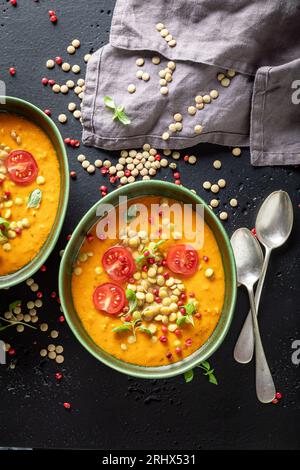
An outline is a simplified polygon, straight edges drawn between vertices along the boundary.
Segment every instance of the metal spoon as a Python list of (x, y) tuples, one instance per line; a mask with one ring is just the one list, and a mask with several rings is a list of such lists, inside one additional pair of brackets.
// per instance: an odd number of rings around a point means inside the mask
[[(265, 258), (261, 276), (258, 283), (255, 296), (255, 302), (258, 314), (260, 300), (263, 286), (272, 250), (279, 247), (285, 243), (291, 232), (293, 224), (293, 210), (292, 203), (288, 194), (283, 191), (275, 191), (269, 195), (262, 205), (258, 213), (255, 226), (256, 226), (257, 237), (261, 243), (265, 248)], [(242, 363), (246, 363), (250, 362), (253, 356), (254, 345), (251, 312), (249, 311), (234, 350), (234, 357), (237, 362)]]
[(252, 317), (253, 329), (255, 345), (256, 371), (256, 391), (258, 399), (263, 403), (269, 403), (274, 399), (276, 391), (275, 387), (266, 359), (261, 340), (257, 318), (253, 288), (261, 275), (264, 260), (262, 250), (257, 240), (247, 228), (240, 228), (234, 232), (231, 238), (231, 242), (235, 258), (237, 271), (237, 276), (238, 282), (246, 287), (248, 292)]

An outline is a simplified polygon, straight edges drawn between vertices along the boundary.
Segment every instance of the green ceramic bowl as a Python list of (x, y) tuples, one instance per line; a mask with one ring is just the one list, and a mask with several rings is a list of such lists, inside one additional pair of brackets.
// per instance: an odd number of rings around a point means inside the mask
[[(142, 181), (125, 186), (114, 191), (93, 206), (82, 219), (74, 231), (65, 251), (61, 263), (59, 277), (59, 286), (61, 303), (67, 320), (75, 336), (90, 353), (103, 363), (121, 372), (134, 376), (144, 378), (164, 378), (181, 374), (205, 360), (214, 353), (221, 344), (227, 334), (233, 315), (235, 306), (237, 286), (234, 258), (229, 239), (221, 223), (202, 199), (187, 189), (174, 184), (160, 181)], [(139, 366), (125, 362), (114, 357), (95, 344), (84, 328), (75, 310), (72, 298), (71, 285), (72, 268), (86, 234), (99, 219), (96, 215), (97, 205), (106, 204), (118, 205), (119, 196), (126, 196), (130, 199), (146, 195), (157, 195), (174, 199), (191, 204), (203, 204), (205, 221), (213, 231), (221, 252), (224, 266), (226, 286), (225, 291), (225, 300), (222, 313), (218, 324), (211, 336), (202, 347), (186, 358), (173, 364), (156, 367)]]
[(39, 252), (32, 261), (17, 271), (13, 273), (4, 276), (0, 276), (0, 289), (7, 288), (20, 283), (29, 278), (43, 265), (49, 256), (55, 245), (60, 233), (64, 219), (67, 207), (69, 194), (69, 173), (67, 156), (64, 143), (60, 133), (58, 129), (51, 119), (42, 111), (32, 104), (23, 100), (13, 97), (8, 96), (4, 97), (0, 97), (0, 113), (12, 113), (21, 115), (41, 127), (44, 132), (48, 135), (56, 151), (60, 166), (61, 184), (59, 206), (54, 223), (47, 239)]

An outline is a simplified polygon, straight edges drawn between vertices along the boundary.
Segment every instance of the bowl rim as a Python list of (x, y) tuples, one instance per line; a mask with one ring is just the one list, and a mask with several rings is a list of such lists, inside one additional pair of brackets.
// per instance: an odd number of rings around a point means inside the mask
[[(0, 107), (5, 110), (5, 104), (16, 104), (22, 106), (35, 113), (45, 122), (47, 127), (51, 128), (57, 139), (61, 154), (61, 158), (57, 157), (62, 163), (66, 170), (64, 175), (60, 170), (61, 182), (64, 182), (65, 193), (62, 199), (60, 210), (61, 215), (57, 223), (57, 227), (52, 236), (51, 241), (41, 256), (38, 252), (36, 255), (28, 264), (32, 263), (31, 267), (23, 273), (21, 271), (26, 265), (14, 272), (0, 277), (1, 283), (1, 289), (5, 289), (21, 283), (35, 274), (46, 261), (52, 252), (58, 240), (65, 218), (68, 205), (70, 185), (69, 176), (69, 167), (66, 149), (62, 136), (58, 128), (51, 118), (46, 115), (42, 110), (35, 105), (23, 99), (11, 96), (0, 96), (0, 103), (2, 98), (6, 99), (4, 104), (3, 102)], [(15, 277), (17, 278), (12, 281), (10, 279), (10, 275), (16, 275), (20, 270), (20, 275)], [(36, 119), (31, 120), (37, 125), (39, 125)]]
[[(170, 182), (158, 180), (139, 181), (116, 189), (95, 203), (82, 217), (73, 231), (72, 235), (65, 249), (61, 260), (59, 274), (59, 293), (62, 309), (69, 326), (76, 338), (87, 351), (91, 354), (99, 361), (113, 369), (124, 374), (139, 378), (150, 379), (167, 378), (182, 374), (198, 365), (212, 355), (220, 346), (224, 340), (227, 334), (232, 321), (236, 305), (237, 291), (237, 282), (235, 262), (230, 240), (223, 226), (219, 220), (203, 199), (196, 194), (191, 193), (189, 189)], [(139, 187), (145, 190), (148, 186), (150, 193), (145, 192), (140, 194), (147, 196), (151, 196), (151, 186), (164, 186), (182, 192), (188, 196), (196, 198), (211, 215), (215, 222), (229, 254), (229, 266), (232, 276), (230, 280), (232, 284), (231, 291), (232, 295), (228, 312), (221, 331), (213, 343), (209, 344), (202, 358), (197, 357), (193, 358), (209, 340), (214, 332), (212, 334), (204, 344), (190, 355), (180, 361), (170, 365), (158, 366), (140, 366), (117, 358), (104, 350), (108, 357), (99, 357), (98, 353), (93, 349), (92, 344), (100, 348), (86, 331), (83, 325), (82, 326), (91, 344), (82, 335), (73, 322), (72, 314), (69, 314), (65, 299), (65, 294), (64, 281), (65, 277), (71, 277), (67, 271), (67, 267), (69, 256), (72, 260), (75, 256), (72, 252), (73, 244), (78, 237), (82, 238), (83, 229), (88, 223), (90, 218), (92, 218), (99, 204), (106, 204), (112, 197), (116, 199), (120, 193), (126, 192), (128, 188)], [(136, 367), (135, 371), (125, 369), (127, 365)], [(176, 370), (172, 369), (171, 365), (181, 365)], [(117, 363), (111, 363), (112, 358)], [(81, 322), (79, 317), (74, 307), (76, 314)]]

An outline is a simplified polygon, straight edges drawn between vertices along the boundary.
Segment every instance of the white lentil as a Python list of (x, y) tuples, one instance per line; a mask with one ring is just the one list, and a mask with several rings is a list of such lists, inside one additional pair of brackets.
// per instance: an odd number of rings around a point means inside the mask
[(75, 109), (77, 108), (77, 106), (74, 102), (70, 102), (68, 105), (68, 110), (72, 112), (76, 110)]
[(168, 93), (168, 87), (166, 86), (164, 86), (160, 88), (160, 93), (163, 95), (167, 95)]
[(195, 164), (197, 160), (196, 156), (192, 155), (190, 157), (189, 155), (188, 162), (188, 163), (193, 164)]
[(18, 324), (16, 328), (17, 332), (19, 332), (20, 333), (24, 331), (25, 328), (24, 325), (20, 324), (19, 325)]
[(212, 199), (210, 202), (211, 207), (215, 208), (219, 206), (219, 200), (215, 199)]
[(75, 111), (74, 109), (73, 115), (75, 119), (80, 119), (81, 115), (81, 111), (76, 109)]
[(223, 220), (227, 220), (228, 218), (228, 213), (226, 211), (222, 211), (219, 215), (220, 219)]
[(210, 92), (210, 96), (213, 100), (214, 99), (218, 98), (219, 94), (220, 93), (216, 90), (211, 90)]
[(76, 86), (74, 90), (74, 92), (78, 95), (82, 92), (82, 88), (80, 86)]
[(127, 89), (130, 94), (131, 92), (131, 94), (135, 92), (136, 90), (136, 88), (134, 84), (129, 84)]
[(91, 54), (85, 54), (84, 58), (84, 62), (86, 63), (90, 60), (91, 56)]
[(74, 46), (73, 45), (69, 45), (67, 48), (67, 52), (71, 55), (75, 53), (76, 50)]
[(197, 111), (195, 107), (193, 106), (189, 106), (187, 110), (188, 112), (188, 114), (193, 115), (195, 115)]
[(31, 291), (35, 292), (38, 291), (39, 287), (37, 283), (33, 283), (30, 287)]
[(61, 93), (66, 94), (69, 92), (69, 89), (67, 85), (62, 85), (60, 88)]
[(47, 323), (43, 323), (40, 325), (40, 329), (42, 332), (46, 332), (48, 329), (48, 325)]
[(90, 164), (91, 163), (87, 160), (85, 160), (82, 162), (82, 166), (84, 169), (88, 169), (87, 168)]
[(220, 169), (222, 166), (222, 164), (220, 160), (215, 160), (213, 163), (214, 168), (216, 169)]
[(236, 147), (232, 149), (232, 155), (237, 157), (238, 156), (242, 155), (241, 154), (241, 149), (238, 147)]
[(163, 167), (167, 167), (168, 165), (168, 160), (167, 159), (163, 159), (160, 161), (160, 165)]
[(76, 74), (80, 72), (81, 69), (79, 65), (75, 64), (74, 66), (73, 64), (71, 71), (72, 69), (72, 72)]
[(204, 95), (203, 98), (203, 102), (207, 104), (211, 102), (211, 98), (210, 95)]
[(224, 78), (225, 78), (225, 77), (224, 73), (219, 73), (217, 76), (217, 80), (220, 81)]
[(73, 47), (78, 48), (79, 48), (81, 43), (80, 44), (80, 40), (76, 39), (73, 39), (71, 43)]
[(47, 59), (46, 66), (49, 70), (50, 69), (54, 68), (55, 64), (55, 61), (51, 59), (49, 59), (48, 61)]
[(66, 123), (67, 121), (67, 116), (64, 114), (60, 114), (58, 117), (59, 122), (62, 123)]
[(220, 188), (219, 188), (218, 184), (213, 184), (210, 189), (211, 189), (211, 192), (216, 193), (218, 193)]
[(83, 78), (79, 78), (77, 81), (77, 85), (81, 87), (83, 87), (85, 83), (85, 80)]
[(55, 339), (56, 338), (59, 336), (59, 332), (56, 330), (52, 330), (50, 334), (51, 338)]
[(138, 58), (136, 61), (136, 65), (139, 66), (143, 66), (145, 62), (146, 61), (142, 58)]
[(172, 40), (168, 42), (168, 45), (171, 47), (175, 47), (177, 43), (175, 39), (172, 39)]
[(40, 352), (40, 356), (42, 357), (46, 357), (47, 355), (47, 350), (45, 349), (41, 349)]
[(69, 72), (71, 68), (70, 64), (65, 62), (66, 63), (63, 63), (61, 67), (64, 72)]
[(162, 139), (164, 140), (168, 140), (170, 137), (169, 133), (168, 132), (164, 132), (162, 135)]
[(151, 60), (152, 60), (152, 62), (154, 65), (158, 65), (161, 61), (159, 56), (153, 56)]
[(181, 122), (176, 122), (175, 127), (176, 125), (176, 129), (177, 131), (181, 131), (183, 128), (183, 126)]
[(169, 130), (172, 132), (176, 132), (177, 131), (175, 123), (171, 123), (169, 126)]
[(142, 79), (143, 73), (145, 73), (141, 70), (139, 70), (136, 72), (136, 76), (138, 79)]
[(211, 187), (212, 186), (210, 182), (209, 181), (205, 181), (203, 184), (203, 188), (209, 190)]
[(58, 364), (60, 364), (64, 362), (64, 356), (61, 355), (57, 355), (55, 359)]
[(142, 80), (145, 81), (149, 81), (150, 77), (149, 73), (145, 72), (144, 72), (142, 76)]
[(219, 179), (218, 181), (218, 185), (220, 188), (224, 188), (226, 185), (226, 180), (224, 179)]
[(203, 97), (201, 95), (197, 95), (195, 98), (195, 102), (198, 104), (202, 103), (203, 101)]
[(95, 172), (95, 166), (91, 164), (91, 165), (88, 166), (87, 169), (86, 169), (89, 174), (91, 174)]
[(164, 24), (162, 23), (158, 23), (156, 26), (156, 30), (159, 31), (160, 31), (165, 28)]
[(230, 200), (230, 203), (231, 207), (237, 207), (238, 203), (237, 199), (233, 198)]
[(214, 270), (211, 268), (207, 268), (205, 271), (205, 276), (206, 278), (210, 278), (213, 277), (214, 273)]
[(60, 89), (60, 85), (56, 84), (55, 83), (52, 87), (52, 91), (56, 93), (59, 93), (61, 88)]
[(194, 132), (197, 134), (200, 134), (201, 133), (203, 129), (202, 125), (196, 125), (194, 128)]
[(236, 75), (236, 71), (233, 69), (228, 69), (226, 73), (228, 77), (232, 78), (233, 77)]
[(202, 110), (205, 106), (204, 103), (198, 103), (197, 102), (196, 107), (198, 110)]
[(86, 159), (85, 155), (81, 154), (77, 156), (77, 161), (79, 161), (81, 163), (85, 161)]
[(222, 79), (221, 82), (220, 82), (223, 87), (228, 87), (230, 84), (230, 79), (226, 77)]

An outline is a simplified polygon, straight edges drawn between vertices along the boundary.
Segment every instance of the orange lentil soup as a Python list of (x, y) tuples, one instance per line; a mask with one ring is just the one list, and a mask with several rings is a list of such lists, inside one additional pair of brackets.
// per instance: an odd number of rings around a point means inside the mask
[[(213, 332), (219, 320), (223, 306), (225, 286), (224, 273), (221, 256), (215, 237), (209, 227), (204, 223), (204, 242), (201, 249), (194, 250), (188, 240), (173, 233), (169, 240), (149, 239), (150, 228), (152, 221), (149, 217), (147, 231), (132, 230), (132, 222), (127, 220), (123, 228), (123, 236), (113, 239), (99, 235), (95, 226), (88, 235), (79, 252), (74, 266), (72, 278), (72, 293), (75, 307), (85, 329), (98, 346), (112, 355), (126, 362), (144, 366), (160, 366), (178, 361), (194, 352), (204, 344)], [(150, 211), (150, 204), (155, 203), (165, 207), (179, 202), (155, 197), (146, 197), (130, 201), (129, 206), (142, 202)], [(172, 218), (164, 219), (163, 208), (159, 213), (159, 224), (169, 225), (172, 233)], [(199, 215), (192, 209), (192, 212), (193, 227)]]
[(4, 113), (0, 113), (0, 275), (5, 275), (17, 271), (32, 260), (38, 253), (48, 236), (55, 219), (59, 201), (60, 191), (60, 177), (59, 164), (55, 150), (50, 140), (43, 130), (32, 122), (18, 115)]

